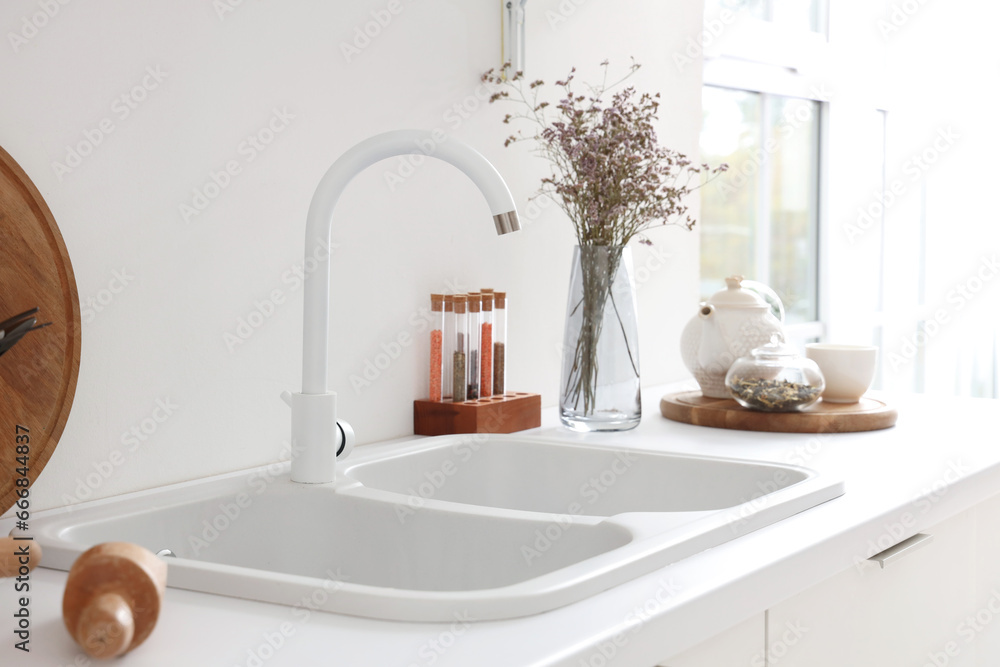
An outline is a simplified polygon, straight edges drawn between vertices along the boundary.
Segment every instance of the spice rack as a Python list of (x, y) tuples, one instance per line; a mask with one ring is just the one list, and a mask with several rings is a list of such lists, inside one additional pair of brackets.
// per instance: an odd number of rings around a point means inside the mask
[(541, 394), (514, 392), (509, 392), (501, 395), (460, 402), (420, 400), (414, 400), (414, 433), (418, 435), (444, 435), (466, 433), (511, 433), (541, 426)]
[(484, 287), (478, 292), (451, 295), (431, 294), (431, 316), (429, 386), (429, 399), (414, 401), (414, 433), (418, 435), (444, 435), (464, 433), (510, 433), (541, 426), (541, 395), (506, 391), (507, 293)]

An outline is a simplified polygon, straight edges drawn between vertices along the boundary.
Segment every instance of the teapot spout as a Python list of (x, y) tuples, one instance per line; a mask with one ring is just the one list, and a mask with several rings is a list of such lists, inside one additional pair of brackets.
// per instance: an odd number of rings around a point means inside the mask
[(720, 328), (718, 318), (713, 317), (716, 308), (710, 304), (699, 310), (699, 316), (702, 320), (700, 345), (698, 349), (698, 362), (702, 368), (712, 373), (725, 373), (728, 369), (728, 364), (736, 359), (730, 354), (729, 347)]

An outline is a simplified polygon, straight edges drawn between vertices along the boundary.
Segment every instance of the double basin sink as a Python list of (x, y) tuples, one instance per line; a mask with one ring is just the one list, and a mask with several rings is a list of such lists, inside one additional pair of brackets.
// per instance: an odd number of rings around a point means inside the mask
[(336, 482), (317, 486), (291, 483), (285, 463), (54, 510), (34, 516), (32, 532), (43, 545), (46, 566), (66, 570), (89, 546), (108, 541), (132, 541), (164, 556), (169, 564), (168, 586), (375, 618), (408, 621), (452, 621), (457, 613), (476, 620), (512, 618), (551, 610), (580, 600), (835, 498), (844, 492), (842, 484), (799, 466), (601, 446), (516, 435), (464, 435), (436, 437), (358, 451), (340, 466)]

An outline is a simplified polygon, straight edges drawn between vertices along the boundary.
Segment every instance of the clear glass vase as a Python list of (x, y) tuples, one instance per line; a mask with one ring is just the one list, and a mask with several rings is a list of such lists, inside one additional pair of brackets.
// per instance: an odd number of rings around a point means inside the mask
[(569, 293), (563, 345), (560, 404), (560, 417), (563, 424), (573, 430), (582, 432), (626, 430), (638, 425), (641, 418), (641, 404), (637, 324), (636, 294), (630, 248), (615, 246), (579, 246), (575, 248)]

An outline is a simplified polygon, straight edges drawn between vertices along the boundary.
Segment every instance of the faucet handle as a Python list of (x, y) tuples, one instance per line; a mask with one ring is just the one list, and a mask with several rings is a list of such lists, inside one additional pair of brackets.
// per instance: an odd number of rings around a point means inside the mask
[(339, 433), (339, 441), (336, 456), (337, 459), (347, 458), (353, 450), (355, 443), (355, 434), (353, 428), (346, 421), (338, 420), (336, 421)]

